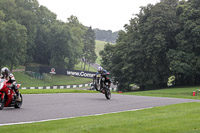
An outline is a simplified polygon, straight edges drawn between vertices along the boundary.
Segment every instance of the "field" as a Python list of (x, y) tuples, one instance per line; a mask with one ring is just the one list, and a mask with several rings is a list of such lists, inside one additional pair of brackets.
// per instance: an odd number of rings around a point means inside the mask
[(99, 54), (100, 51), (104, 49), (104, 45), (107, 43), (102, 41), (96, 40), (96, 46), (95, 51), (97, 55), (96, 63), (99, 64), (101, 64), (101, 61), (100, 63), (101, 58)]
[(82, 78), (69, 76), (55, 75), (48, 75), (44, 80), (36, 79), (33, 78), (27, 75), (22, 72), (14, 72), (15, 77), (17, 82), (18, 83), (22, 84), (22, 87), (32, 87), (45, 86), (62, 85), (75, 85), (87, 83), (91, 83), (92, 81), (92, 79), (86, 78)]
[(131, 95), (148, 96), (165, 97), (179, 98), (194, 99), (199, 99), (200, 101), (200, 92), (198, 91), (197, 96), (193, 96), (193, 91), (197, 91), (199, 88), (200, 91), (200, 86), (196, 86), (190, 87), (190, 86), (188, 87), (183, 87), (169, 88), (156, 90), (142, 91), (138, 91), (132, 92), (122, 93), (124, 94)]
[[(87, 63), (86, 65), (85, 70), (86, 71), (96, 72), (97, 70), (91, 66), (90, 67)], [(76, 65), (74, 69), (77, 70), (83, 70), (84, 64), (80, 62), (80, 63)]]
[(20, 130), (20, 133), (31, 133), (35, 132), (40, 133), (67, 133), (65, 132), (74, 133), (123, 133), (121, 132), (128, 133), (146, 133), (144, 132), (153, 133), (200, 133), (200, 127), (199, 125), (200, 121), (199, 116), (200, 118), (200, 103), (182, 103), (184, 104), (170, 105), (162, 107), (156, 107), (148, 109), (141, 110), (135, 111), (129, 111), (120, 113), (108, 114), (98, 116), (94, 116), (80, 117), (53, 121), (28, 124), (19, 125), (5, 126), (0, 127), (1, 132), (16, 133)]
[[(100, 59), (101, 61), (101, 56), (99, 54), (100, 51), (104, 49), (105, 44), (107, 44), (107, 42), (96, 40), (96, 47), (95, 51), (97, 55), (97, 59), (96, 62), (97, 64), (101, 64)], [(110, 44), (112, 44), (111, 42)]]

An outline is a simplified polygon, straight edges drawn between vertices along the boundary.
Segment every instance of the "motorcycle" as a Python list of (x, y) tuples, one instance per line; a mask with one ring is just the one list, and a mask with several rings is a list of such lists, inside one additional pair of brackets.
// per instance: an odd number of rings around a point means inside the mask
[[(1, 110), (5, 107), (9, 107), (20, 108), (22, 105), (22, 96), (20, 93), (21, 101), (16, 101), (17, 97), (17, 96), (14, 90), (12, 89), (11, 89), (10, 85), (11, 87), (11, 83), (8, 83), (8, 80), (2, 79), (0, 79), (0, 110)], [(17, 83), (17, 88), (18, 88), (22, 85), (18, 84)]]
[(109, 83), (105, 81), (107, 80), (111, 80), (105, 76), (108, 75), (110, 74), (108, 72), (106, 75), (104, 74), (97, 74), (95, 79), (93, 81), (94, 89), (95, 87), (96, 91), (99, 91), (103, 93), (104, 95), (105, 93), (105, 97), (109, 100), (111, 97), (111, 92), (109, 88)]

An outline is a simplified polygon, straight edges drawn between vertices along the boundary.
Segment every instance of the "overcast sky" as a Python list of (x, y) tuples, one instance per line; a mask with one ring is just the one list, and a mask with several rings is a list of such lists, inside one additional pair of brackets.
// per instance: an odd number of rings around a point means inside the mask
[(76, 16), (83, 25), (88, 26), (92, 26), (93, 29), (98, 28), (104, 30), (109, 30), (116, 31), (125, 29), (122, 27), (126, 24), (129, 24), (129, 19), (133, 18), (133, 14), (135, 14), (139, 13), (140, 8), (138, 7), (143, 6), (145, 6), (150, 3), (154, 4), (160, 1), (161, 0), (38, 0), (39, 4), (45, 6), (50, 10), (56, 14), (57, 14), (57, 18), (65, 22), (66, 22), (68, 18), (72, 15)]

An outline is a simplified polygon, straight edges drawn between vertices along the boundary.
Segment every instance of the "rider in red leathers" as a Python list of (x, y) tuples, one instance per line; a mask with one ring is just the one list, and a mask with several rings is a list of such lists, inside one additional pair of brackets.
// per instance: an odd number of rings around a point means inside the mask
[(7, 67), (3, 67), (1, 70), (1, 79), (5, 79), (8, 80), (8, 83), (11, 83), (11, 87), (15, 92), (16, 93), (17, 97), (16, 101), (21, 101), (20, 93), (17, 87), (16, 81), (14, 76)]

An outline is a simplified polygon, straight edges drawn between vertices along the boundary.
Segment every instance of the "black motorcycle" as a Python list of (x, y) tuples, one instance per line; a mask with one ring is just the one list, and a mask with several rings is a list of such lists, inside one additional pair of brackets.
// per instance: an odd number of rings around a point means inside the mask
[(104, 94), (106, 95), (104, 96), (108, 99), (112, 98), (111, 97), (111, 92), (109, 88), (109, 82), (107, 82), (111, 80), (105, 76), (109, 74), (109, 73), (106, 74), (97, 74), (93, 80), (93, 84), (95, 89), (97, 90), (95, 91), (99, 91)]

